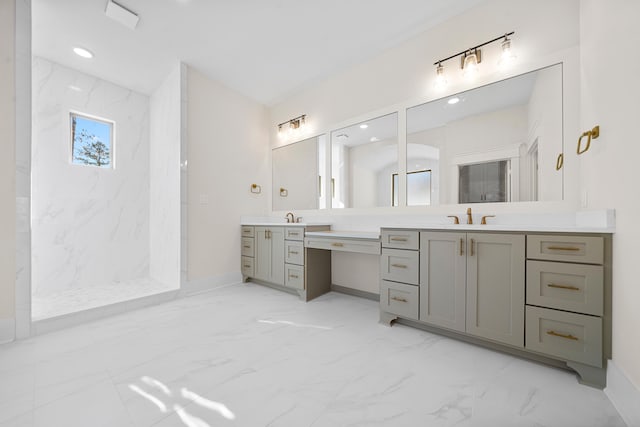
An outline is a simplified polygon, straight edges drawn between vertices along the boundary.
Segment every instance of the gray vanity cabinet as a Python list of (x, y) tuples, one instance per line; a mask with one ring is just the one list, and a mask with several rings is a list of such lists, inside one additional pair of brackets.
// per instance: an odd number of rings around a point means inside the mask
[(524, 347), (524, 293), (525, 235), (505, 234), (432, 232), (420, 232), (420, 321), (518, 347)]
[(285, 249), (285, 231), (283, 227), (273, 227), (255, 226), (255, 246), (254, 277), (257, 279), (280, 285), (284, 285), (285, 271), (284, 265)]

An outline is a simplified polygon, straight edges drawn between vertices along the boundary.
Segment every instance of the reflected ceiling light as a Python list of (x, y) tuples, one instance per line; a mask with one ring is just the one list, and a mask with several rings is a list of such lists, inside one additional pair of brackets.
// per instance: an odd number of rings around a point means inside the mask
[(81, 47), (74, 47), (73, 50), (74, 53), (83, 58), (90, 59), (94, 56), (92, 52), (88, 50)]
[(447, 101), (450, 105), (456, 104), (461, 100), (458, 97), (454, 97), (452, 98)]
[(368, 128), (368, 124), (361, 124), (360, 127), (361, 129), (365, 129)]
[(511, 39), (508, 38), (515, 33), (512, 31), (488, 41), (480, 44), (437, 61), (433, 64), (436, 68), (436, 77), (435, 86), (441, 88), (446, 85), (446, 81), (444, 73), (444, 68), (442, 63), (454, 58), (460, 57), (460, 64), (463, 71), (463, 75), (468, 78), (472, 78), (477, 74), (479, 69), (478, 65), (481, 61), (481, 47), (495, 42), (501, 40), (502, 52), (503, 58), (505, 56), (511, 60), (515, 58), (511, 48)]
[(370, 142), (376, 142), (380, 140), (376, 137), (374, 136), (370, 138)]

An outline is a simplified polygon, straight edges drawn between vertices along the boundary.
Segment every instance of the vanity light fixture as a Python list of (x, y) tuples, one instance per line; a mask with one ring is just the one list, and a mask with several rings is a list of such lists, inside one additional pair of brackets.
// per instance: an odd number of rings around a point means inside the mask
[(447, 85), (447, 81), (446, 77), (444, 73), (444, 68), (441, 63), (437, 63), (436, 71), (436, 75), (435, 86), (438, 89), (444, 89)]
[(502, 51), (500, 60), (498, 62), (499, 67), (506, 67), (513, 63), (517, 56), (515, 55), (511, 45), (511, 40), (506, 34), (501, 44)]
[(305, 125), (306, 118), (306, 114), (304, 114), (284, 122), (278, 124), (278, 132), (281, 134), (285, 125), (288, 125), (289, 131), (293, 131), (299, 129), (303, 126)]
[(507, 55), (510, 60), (515, 58), (511, 46), (511, 39), (508, 37), (513, 35), (515, 31), (512, 31), (500, 36), (437, 61), (432, 65), (436, 66), (436, 80), (435, 85), (440, 88), (446, 85), (446, 80), (442, 63), (455, 58), (460, 57), (460, 65), (463, 71), (464, 76), (470, 78), (477, 74), (478, 70), (478, 64), (480, 64), (482, 57), (481, 47), (488, 45), (497, 41), (502, 40), (502, 56)]
[(74, 53), (79, 56), (86, 59), (90, 59), (94, 56), (92, 52), (86, 49), (79, 47), (74, 47), (73, 50)]

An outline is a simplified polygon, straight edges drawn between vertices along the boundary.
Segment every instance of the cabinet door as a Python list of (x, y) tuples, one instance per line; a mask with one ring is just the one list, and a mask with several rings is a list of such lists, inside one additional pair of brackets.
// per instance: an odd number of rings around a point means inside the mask
[(270, 229), (269, 239), (271, 250), (271, 275), (270, 282), (284, 286), (285, 270), (285, 231), (283, 227), (274, 227)]
[(466, 235), (462, 233), (434, 232), (420, 232), (420, 278), (419, 282), (420, 292), (420, 320), (432, 324), (459, 331), (465, 332), (465, 319), (466, 257)]
[(254, 264), (255, 272), (255, 278), (284, 286), (284, 229), (281, 227), (255, 227), (255, 260)]
[(520, 347), (524, 347), (525, 245), (524, 235), (469, 233), (467, 237), (467, 300), (466, 332), (471, 334), (499, 342)]
[(268, 237), (269, 235), (267, 227), (257, 227), (255, 229), (255, 250), (254, 273), (254, 277), (261, 280), (270, 281), (271, 273), (271, 246)]

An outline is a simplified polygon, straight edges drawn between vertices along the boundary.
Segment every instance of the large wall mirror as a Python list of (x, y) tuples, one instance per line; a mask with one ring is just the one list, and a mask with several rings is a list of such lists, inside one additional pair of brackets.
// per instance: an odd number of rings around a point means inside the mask
[(562, 65), (558, 64), (407, 109), (407, 205), (532, 201), (557, 201), (563, 199), (563, 179), (562, 168), (556, 169), (558, 157), (563, 152), (562, 87)]
[(394, 198), (394, 182), (397, 186), (398, 162), (398, 119), (397, 112), (348, 126), (331, 132), (331, 182), (328, 190), (331, 194), (331, 208), (367, 208), (387, 206), (392, 206)]
[(325, 206), (325, 197), (321, 190), (325, 167), (326, 135), (321, 135), (281, 147), (272, 150), (272, 205), (274, 211), (287, 210), (317, 209)]

